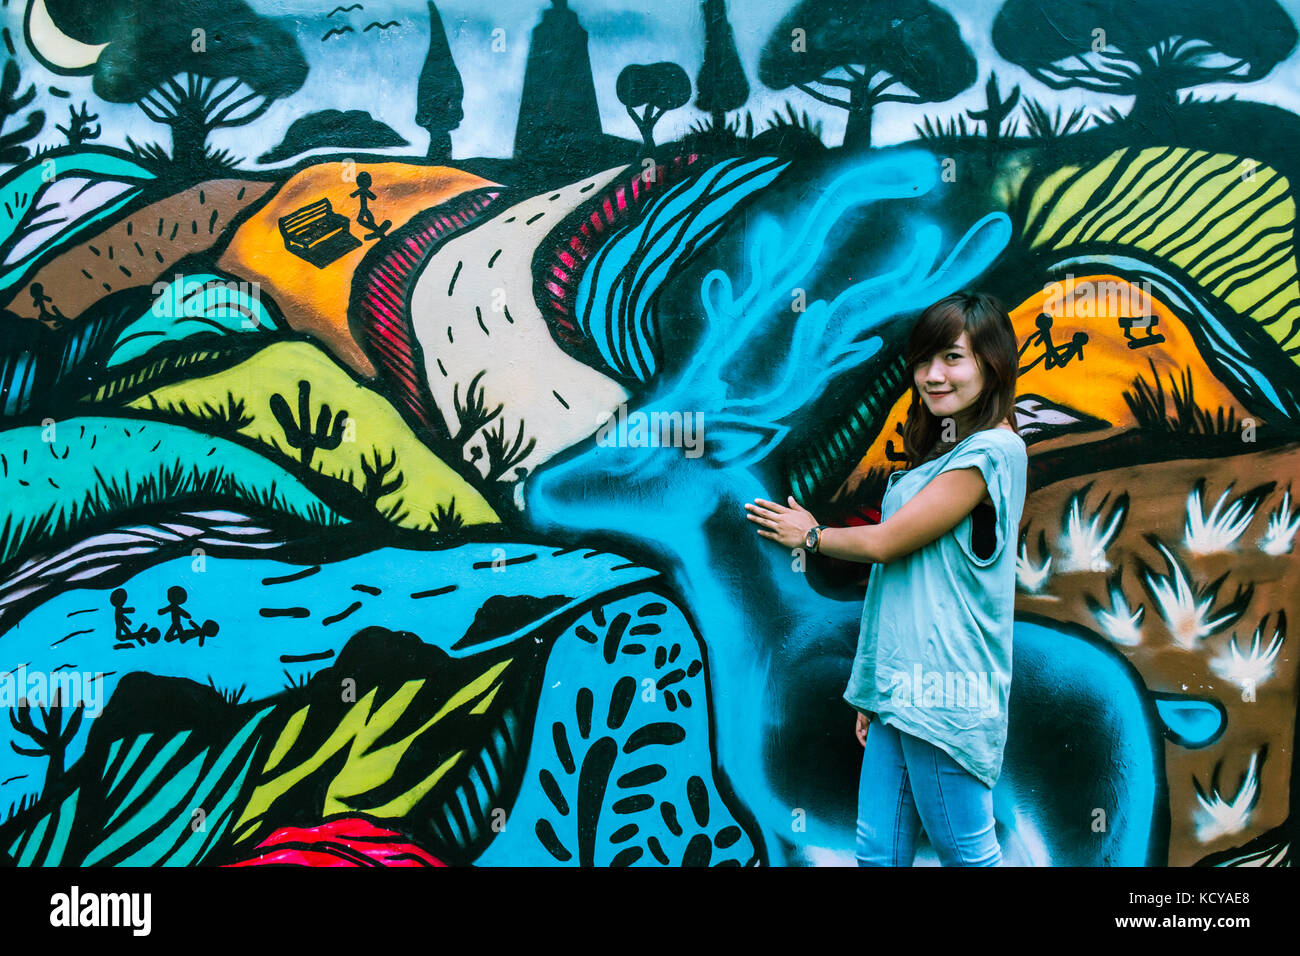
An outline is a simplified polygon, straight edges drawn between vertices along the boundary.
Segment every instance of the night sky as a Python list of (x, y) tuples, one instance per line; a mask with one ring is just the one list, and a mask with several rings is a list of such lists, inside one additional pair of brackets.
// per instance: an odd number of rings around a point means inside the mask
[[(427, 48), (428, 15), (425, 0), (368, 0), (361, 9), (328, 16), (335, 3), (312, 0), (250, 0), (257, 12), (280, 17), (295, 30), (311, 70), (301, 91), (277, 103), (253, 126), (218, 131), (209, 142), (245, 158), (244, 167), (254, 166), (258, 155), (278, 143), (294, 118), (319, 109), (364, 109), (412, 142), (404, 151), (424, 154), (428, 134), (414, 125), (416, 83)], [(465, 87), (465, 120), (452, 134), (454, 157), (511, 156), (530, 34), (550, 0), (443, 0), (438, 4)], [(616, 77), (626, 64), (671, 60), (684, 67), (694, 83), (704, 53), (700, 0), (570, 0), (588, 32), (596, 86), (606, 132), (638, 140), (637, 130), (614, 94)], [(1127, 112), (1131, 98), (1051, 91), (996, 55), (988, 34), (999, 0), (940, 2), (952, 14), (981, 65), (977, 84), (954, 100), (931, 104), (884, 104), (875, 112), (873, 143), (883, 145), (916, 138), (913, 125), (927, 115), (947, 118), (984, 104), (983, 85), (990, 67), (997, 71), (1004, 92), (1021, 83), (1023, 96), (1034, 96), (1050, 105), (1114, 105)], [(846, 115), (795, 90), (770, 91), (757, 78), (758, 51), (793, 0), (729, 0), (728, 8), (751, 89), (750, 109), (759, 131), (788, 100), (823, 123), (823, 141), (839, 145)], [(59, 77), (24, 57), (23, 89), (33, 80), (39, 87), (37, 105), (47, 110), (46, 127), (36, 142), (60, 144), (64, 139), (53, 125), (67, 122), (68, 105), (88, 98), (104, 129), (100, 143), (124, 145), (127, 134), (138, 142), (158, 141), (170, 147), (169, 130), (146, 119), (137, 107), (105, 104), (92, 97), (89, 77)], [(1229, 95), (1282, 105), (1300, 114), (1300, 53), (1296, 53), (1261, 82), (1198, 87), (1198, 95)], [(657, 140), (670, 141), (705, 116), (692, 105), (667, 114), (655, 131)], [(23, 0), (12, 0), (2, 15), (17, 43), (21, 43)], [(505, 52), (492, 51), (493, 30), (504, 28)], [(72, 101), (49, 97), (50, 84), (71, 91)], [(1283, 7), (1300, 22), (1300, 0), (1282, 0)], [(349, 25), (355, 32), (321, 41), (329, 29)], [(366, 30), (367, 24), (394, 20), (398, 26)]]

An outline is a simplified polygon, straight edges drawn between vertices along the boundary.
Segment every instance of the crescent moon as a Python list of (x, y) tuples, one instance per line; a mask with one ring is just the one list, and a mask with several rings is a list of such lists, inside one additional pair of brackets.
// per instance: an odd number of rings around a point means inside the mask
[(50, 16), (44, 0), (29, 0), (24, 19), (24, 32), (28, 47), (41, 63), (52, 71), (66, 75), (88, 74), (92, 72), (100, 55), (108, 44), (91, 45), (76, 40), (61, 31)]

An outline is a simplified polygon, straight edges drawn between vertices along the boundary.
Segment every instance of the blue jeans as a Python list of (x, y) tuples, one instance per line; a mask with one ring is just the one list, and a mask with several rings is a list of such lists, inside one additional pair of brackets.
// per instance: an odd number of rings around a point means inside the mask
[(995, 832), (991, 789), (972, 775), (942, 749), (875, 719), (869, 724), (860, 779), (856, 853), (859, 866), (912, 866), (921, 825), (944, 866), (1002, 866), (1002, 856)]

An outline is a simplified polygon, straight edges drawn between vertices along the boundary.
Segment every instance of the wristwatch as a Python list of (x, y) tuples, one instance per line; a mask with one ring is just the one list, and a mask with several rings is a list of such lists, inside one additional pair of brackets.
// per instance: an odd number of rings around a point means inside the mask
[(826, 525), (817, 525), (809, 530), (806, 535), (805, 542), (807, 548), (815, 553), (819, 553), (820, 535), (821, 530), (827, 527)]

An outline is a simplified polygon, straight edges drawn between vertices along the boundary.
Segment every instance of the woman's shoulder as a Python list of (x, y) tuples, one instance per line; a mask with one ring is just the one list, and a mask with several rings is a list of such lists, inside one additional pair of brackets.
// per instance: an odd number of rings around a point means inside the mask
[(1012, 449), (1016, 449), (1022, 452), (1026, 452), (1026, 444), (1021, 436), (1015, 430), (1005, 425), (1000, 425), (975, 432), (968, 437), (972, 444), (991, 444)]
[(1028, 466), (1028, 457), (1026, 444), (1019, 434), (1008, 428), (996, 426), (974, 432), (958, 443), (950, 454), (954, 463), (982, 459), (991, 463), (995, 469), (1011, 474), (1026, 474)]

